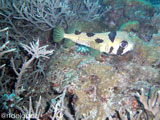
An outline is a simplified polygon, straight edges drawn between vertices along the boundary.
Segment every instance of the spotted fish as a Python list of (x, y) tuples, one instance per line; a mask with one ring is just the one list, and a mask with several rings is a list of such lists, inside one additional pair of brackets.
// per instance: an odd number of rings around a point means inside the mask
[(58, 27), (54, 29), (54, 31), (53, 35), (54, 41), (58, 42), (65, 38), (69, 39), (76, 43), (87, 46), (87, 47), (91, 47), (91, 48), (99, 50), (108, 54), (117, 55), (122, 55), (128, 52), (133, 50), (135, 45), (131, 40), (131, 39), (128, 33), (124, 31), (115, 31), (100, 33), (90, 33), (75, 31), (75, 33), (67, 34), (64, 32), (63, 28), (59, 27)]

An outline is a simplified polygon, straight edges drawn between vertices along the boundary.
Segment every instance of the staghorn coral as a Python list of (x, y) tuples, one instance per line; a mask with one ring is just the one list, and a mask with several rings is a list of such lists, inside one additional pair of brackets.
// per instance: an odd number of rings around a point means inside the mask
[(19, 15), (18, 14), (15, 10), (14, 5), (13, 7), (13, 3), (16, 4), (17, 4), (21, 1), (17, 0), (11, 0), (13, 1), (7, 0), (0, 0), (0, 27), (9, 27), (9, 37), (10, 37), (16, 41), (20, 41), (22, 42), (27, 41), (31, 39), (32, 41), (33, 37), (32, 39), (33, 35), (33, 33), (37, 32), (36, 29), (38, 28), (32, 27), (34, 26), (30, 23), (24, 20), (20, 20), (15, 17)]
[(32, 1), (28, 0), (22, 0), (18, 2), (20, 3), (13, 2), (13, 5), (16, 10), (19, 14), (20, 15), (14, 16), (19, 19), (24, 19), (30, 22), (36, 26), (38, 28), (44, 31), (46, 31), (50, 30), (56, 26), (61, 25), (65, 27), (65, 28), (69, 25), (70, 25), (77, 20), (80, 20), (91, 21), (100, 17), (101, 17), (104, 11), (102, 11), (101, 6), (98, 1), (92, 0), (83, 0), (78, 2), (73, 0), (74, 1), (66, 0), (39, 0), (41, 1), (37, 0)]
[(39, 42), (39, 38), (36, 43), (30, 43), (30, 46), (26, 45), (22, 43), (21, 44), (22, 46), (28, 53), (29, 54), (32, 56), (30, 59), (24, 62), (20, 70), (20, 72), (17, 71), (15, 65), (13, 58), (12, 59), (12, 63), (13, 69), (17, 76), (18, 76), (17, 79), (16, 87), (15, 91), (16, 95), (19, 94), (20, 94), (19, 87), (20, 89), (20, 85), (22, 88), (21, 83), (22, 76), (26, 71), (26, 70), (33, 61), (33, 60), (37, 58), (37, 59), (41, 57), (48, 58), (49, 58), (48, 56), (54, 53), (52, 52), (55, 50), (49, 50), (45, 49), (49, 46), (47, 45), (40, 47)]
[(48, 1), (42, 0), (37, 0), (33, 1), (27, 0), (22, 0), (18, 2), (20, 3), (13, 3), (13, 5), (16, 10), (19, 14), (20, 15), (14, 16), (19, 19), (24, 19), (30, 22), (36, 26), (36, 27), (41, 29), (42, 30), (46, 31), (52, 28), (57, 24), (62, 24), (64, 22), (64, 18), (63, 18), (64, 16), (66, 20), (69, 16), (72, 17), (74, 16), (74, 14), (70, 9), (67, 3), (68, 2), (57, 0), (59, 1), (53, 0), (46, 0)]
[[(37, 120), (41, 118), (42, 114), (41, 99), (41, 95), (39, 98), (39, 102), (38, 100), (34, 107), (33, 106), (32, 99), (30, 96), (29, 101), (29, 105), (28, 109), (24, 106), (23, 105), (23, 109), (20, 109), (24, 116), (23, 120), (24, 119), (28, 119), (29, 120), (33, 119), (37, 119)], [(34, 109), (35, 106), (35, 111)]]
[(148, 119), (146, 114), (144, 118), (143, 113), (145, 112), (141, 111), (136, 111), (138, 112), (134, 114), (130, 114), (126, 109), (125, 114), (126, 115), (123, 115), (117, 111), (116, 112), (116, 116), (118, 117), (113, 117), (111, 116), (107, 119), (110, 120), (135, 120)]
[[(0, 48), (0, 59), (4, 54), (15, 51), (17, 49), (14, 49), (4, 50), (9, 43), (8, 38), (8, 29), (10, 28), (7, 27), (5, 28), (0, 30), (0, 34), (2, 32), (6, 32), (6, 34), (5, 38), (7, 41), (7, 42), (3, 44)], [(4, 37), (0, 36), (0, 40), (1, 39)], [(0, 68), (1, 68), (1, 67), (0, 66)]]
[[(140, 102), (143, 104), (145, 109), (152, 112), (155, 117), (155, 120), (160, 120), (160, 92), (154, 88), (153, 87), (149, 89), (148, 92), (143, 91), (145, 90), (143, 89), (141, 90), (141, 94), (138, 94)], [(148, 94), (146, 96), (146, 93)]]

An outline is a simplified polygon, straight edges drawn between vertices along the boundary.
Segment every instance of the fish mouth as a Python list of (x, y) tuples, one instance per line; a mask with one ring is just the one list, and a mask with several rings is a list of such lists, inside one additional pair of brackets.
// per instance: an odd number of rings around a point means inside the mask
[(123, 54), (120, 55), (125, 55), (130, 53), (134, 51), (135, 47), (135, 44), (134, 47), (130, 50)]
[(131, 49), (124, 53), (121, 53), (121, 55), (125, 55), (129, 53), (133, 52), (136, 46), (136, 44), (133, 44), (131, 48)]
[(134, 51), (135, 47), (135, 44), (130, 51), (129, 49), (127, 52), (123, 53), (123, 52), (125, 48), (121, 47), (120, 46), (117, 52), (117, 55), (125, 55), (133, 51)]

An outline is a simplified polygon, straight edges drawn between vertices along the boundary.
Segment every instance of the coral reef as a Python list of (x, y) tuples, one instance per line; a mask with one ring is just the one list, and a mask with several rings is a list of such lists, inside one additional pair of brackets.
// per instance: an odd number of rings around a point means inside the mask
[[(132, 59), (132, 63), (123, 66), (117, 70), (109, 63), (105, 64), (104, 63), (100, 63), (91, 57), (89, 57), (79, 54), (79, 55), (72, 49), (77, 49), (72, 47), (70, 51), (61, 48), (57, 54), (57, 55), (53, 57), (57, 59), (52, 63), (54, 63), (52, 67), (50, 66), (51, 69), (48, 75), (47, 80), (53, 83), (52, 87), (60, 93), (64, 88), (64, 86), (68, 84), (70, 88), (68, 92), (76, 95), (77, 99), (74, 103), (75, 110), (78, 112), (78, 116), (84, 118), (102, 119), (113, 114), (115, 109), (120, 112), (121, 116), (126, 116), (122, 114), (125, 109), (127, 109), (131, 115), (136, 113), (136, 111), (138, 108), (135, 104), (139, 105), (135, 100), (134, 95), (137, 89), (145, 88), (151, 85), (155, 85), (159, 80), (160, 75), (159, 74), (159, 70), (152, 67), (146, 64), (142, 67), (138, 60), (136, 64), (134, 59)], [(141, 114), (135, 116), (143, 116), (144, 114), (142, 111)], [(54, 68), (58, 65), (61, 70)], [(75, 73), (73, 69), (78, 69), (78, 72)], [(59, 83), (59, 82), (64, 80), (69, 82), (63, 82)], [(50, 76), (54, 76), (51, 79)], [(144, 80), (148, 82), (146, 84)], [(116, 103), (118, 99), (119, 103)], [(63, 66), (62, 68), (59, 66)], [(67, 57), (64, 56), (67, 55)]]
[[(138, 120), (142, 119), (149, 120), (160, 120), (160, 108), (159, 110), (160, 102), (160, 24), (160, 14), (158, 6), (154, 7), (151, 3), (144, 0), (103, 0), (101, 1), (95, 0), (21, 0), (0, 0), (0, 101), (1, 113), (21, 115), (26, 115), (24, 119), (59, 120), (103, 120), (107, 119), (112, 120)], [(117, 31), (126, 31), (136, 45), (133, 51), (121, 56), (109, 55), (87, 47), (79, 45), (67, 39), (57, 42), (53, 41), (53, 32), (55, 27), (60, 25), (69, 33), (74, 33), (76, 30), (84, 32), (94, 32)]]
[[(159, 80), (160, 74), (159, 76), (159, 71), (151, 66), (145, 64), (142, 68), (138, 60), (136, 64), (134, 59), (132, 59), (132, 63), (123, 66), (117, 70), (110, 63), (104, 64), (105, 63), (100, 63), (91, 57), (84, 56), (80, 54), (78, 56), (72, 49), (77, 49), (72, 47), (71, 50), (69, 51), (62, 48), (58, 50), (62, 53), (58, 53), (53, 57), (57, 59), (52, 63), (54, 63), (49, 73), (47, 78), (50, 82), (54, 83), (53, 85), (58, 92), (61, 92), (67, 83), (70, 87), (69, 92), (76, 95), (77, 99), (74, 104), (75, 110), (79, 113), (78, 116), (86, 117), (92, 115), (93, 111), (95, 116), (94, 119), (100, 119), (104, 118), (113, 114), (115, 109), (121, 112), (126, 109), (133, 115), (138, 107), (135, 107), (134, 103), (128, 101), (133, 100), (136, 89), (144, 88), (151, 85), (155, 85)], [(54, 68), (58, 65), (61, 70)], [(78, 69), (78, 72), (74, 73), (74, 69)], [(64, 80), (69, 82), (61, 82), (61, 85), (59, 82)], [(148, 82), (146, 86), (145, 82), (143, 83), (144, 80)], [(139, 82), (143, 81), (141, 86)], [(76, 75), (78, 77), (72, 77)], [(119, 100), (119, 103), (116, 101)], [(120, 107), (123, 105), (123, 108)], [(63, 66), (62, 68), (59, 66)], [(139, 84), (138, 86), (135, 84)], [(67, 57), (64, 56), (67, 55)]]

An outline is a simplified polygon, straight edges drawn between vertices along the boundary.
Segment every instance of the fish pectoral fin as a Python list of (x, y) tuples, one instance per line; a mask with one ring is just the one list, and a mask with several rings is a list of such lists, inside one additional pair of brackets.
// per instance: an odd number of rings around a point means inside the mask
[(100, 45), (96, 44), (93, 40), (92, 42), (91, 40), (90, 45), (91, 48), (99, 50), (100, 49)]

